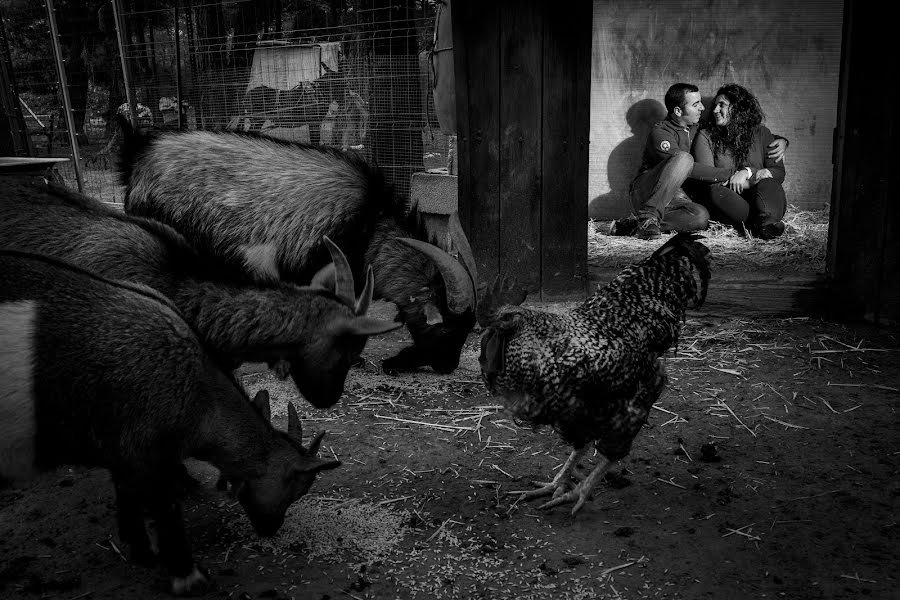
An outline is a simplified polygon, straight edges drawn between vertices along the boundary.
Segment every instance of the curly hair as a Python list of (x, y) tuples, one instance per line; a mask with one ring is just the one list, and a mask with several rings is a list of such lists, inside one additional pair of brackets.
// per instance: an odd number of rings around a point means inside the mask
[(730, 152), (737, 166), (743, 165), (747, 159), (757, 128), (763, 121), (765, 117), (757, 98), (747, 89), (735, 83), (731, 83), (720, 87), (716, 93), (716, 97), (723, 96), (730, 101), (730, 117), (728, 123), (723, 126), (715, 125), (715, 115), (710, 111), (702, 127), (708, 130), (713, 149), (717, 155), (726, 152)]

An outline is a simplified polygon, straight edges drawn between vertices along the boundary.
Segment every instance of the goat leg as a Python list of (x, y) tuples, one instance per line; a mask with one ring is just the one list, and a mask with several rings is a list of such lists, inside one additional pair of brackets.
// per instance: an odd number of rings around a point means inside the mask
[(116, 494), (118, 532), (120, 540), (128, 546), (129, 558), (136, 563), (149, 566), (155, 564), (156, 556), (153, 551), (144, 521), (143, 508), (138, 493), (130, 476), (119, 470), (113, 470), (112, 477)]
[[(152, 486), (145, 490), (149, 499), (148, 504), (150, 511), (156, 522), (158, 535), (159, 558), (171, 577), (171, 593), (175, 596), (201, 593), (209, 587), (208, 575), (194, 563), (184, 527), (180, 502), (177, 500), (176, 487), (166, 481), (166, 477), (147, 477)], [(171, 474), (172, 468), (160, 471)]]
[(424, 360), (425, 353), (414, 345), (402, 348), (397, 354), (382, 361), (382, 369), (385, 374), (394, 375), (406, 371), (413, 371), (428, 363)]

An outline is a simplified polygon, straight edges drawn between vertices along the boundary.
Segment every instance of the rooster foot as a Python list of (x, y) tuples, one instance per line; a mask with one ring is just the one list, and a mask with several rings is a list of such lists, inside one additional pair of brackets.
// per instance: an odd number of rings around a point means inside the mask
[(530, 490), (519, 490), (506, 492), (506, 495), (520, 495), (520, 500), (529, 500), (550, 495), (555, 498), (566, 492), (570, 485), (567, 481), (560, 480), (555, 479), (551, 482), (531, 482), (537, 486), (541, 486), (536, 489)]
[[(572, 516), (575, 516), (588, 500), (592, 497), (593, 491), (596, 485), (608, 470), (613, 466), (614, 462), (607, 459), (601, 455), (601, 460), (591, 471), (586, 477), (580, 477), (576, 474), (580, 481), (574, 488), (562, 494), (558, 495), (554, 494), (554, 498), (539, 507), (540, 509), (547, 510), (563, 504), (571, 503), (575, 504), (571, 512)], [(558, 482), (556, 478), (553, 483)]]
[(566, 493), (571, 486), (571, 474), (576, 465), (586, 451), (586, 446), (583, 446), (573, 451), (551, 482), (531, 482), (538, 487), (538, 489), (523, 491), (515, 491), (507, 492), (507, 494), (515, 494), (521, 496), (520, 500), (525, 499), (531, 499), (551, 495), (554, 499)]
[(574, 517), (583, 506), (587, 500), (591, 499), (592, 495), (592, 489), (584, 485), (584, 481), (572, 489), (562, 494), (554, 494), (554, 498), (538, 507), (542, 510), (548, 510), (560, 505), (574, 502), (575, 504), (571, 512)]

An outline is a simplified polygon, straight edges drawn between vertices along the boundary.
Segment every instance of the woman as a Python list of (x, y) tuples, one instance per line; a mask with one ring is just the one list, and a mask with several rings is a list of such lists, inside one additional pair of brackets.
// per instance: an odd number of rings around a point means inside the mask
[(692, 153), (696, 163), (734, 169), (734, 174), (723, 184), (705, 185), (694, 191), (695, 199), (708, 208), (712, 219), (731, 225), (742, 232), (746, 230), (756, 237), (768, 240), (780, 236), (784, 231), (783, 217), (786, 210), (786, 196), (782, 186), (785, 176), (785, 164), (767, 157), (767, 146), (775, 139), (769, 129), (761, 124), (764, 116), (758, 101), (751, 92), (738, 84), (727, 84), (718, 90), (713, 103), (713, 110), (705, 121), (692, 146)]

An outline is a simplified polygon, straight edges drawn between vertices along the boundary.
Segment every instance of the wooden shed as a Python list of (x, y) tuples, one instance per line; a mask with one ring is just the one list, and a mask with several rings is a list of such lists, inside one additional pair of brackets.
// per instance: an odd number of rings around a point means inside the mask
[[(592, 2), (585, 0), (561, 6), (535, 0), (504, 0), (486, 4), (469, 0), (454, 0), (453, 30), (459, 146), (459, 213), (473, 248), (482, 278), (489, 280), (500, 271), (515, 277), (541, 298), (576, 297), (587, 292), (587, 201)], [(791, 308), (840, 318), (900, 322), (900, 207), (897, 202), (897, 176), (889, 171), (889, 162), (896, 164), (895, 109), (889, 105), (892, 95), (874, 83), (895, 80), (897, 64), (886, 60), (882, 47), (890, 25), (876, 6), (855, 0), (845, 0), (838, 113), (834, 139), (833, 178), (827, 272), (815, 280), (774, 282), (764, 293)], [(748, 286), (737, 284), (731, 297), (737, 300), (748, 293)], [(737, 310), (753, 310), (751, 305), (736, 303)]]

